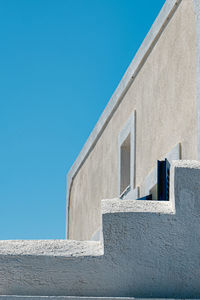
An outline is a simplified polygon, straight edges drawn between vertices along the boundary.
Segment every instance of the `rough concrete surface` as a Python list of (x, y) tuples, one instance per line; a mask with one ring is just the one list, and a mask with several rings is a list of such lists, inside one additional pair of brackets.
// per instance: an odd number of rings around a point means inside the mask
[(1, 240), (0, 243), (0, 255), (22, 255), (53, 256), (57, 256), (72, 257), (89, 256), (93, 255), (98, 256), (103, 254), (103, 248), (101, 243), (97, 241), (98, 242), (90, 241), (84, 241), (62, 240), (5, 240), (7, 241)]
[[(167, 298), (200, 298), (200, 184), (200, 162), (194, 161), (180, 161), (172, 163), (170, 187), (170, 201), (135, 201), (114, 199), (102, 201), (103, 210), (102, 219), (104, 250), (104, 254), (96, 253), (84, 256), (79, 255), (69, 256), (69, 253), (77, 253), (72, 249), (67, 250), (64, 256), (65, 244), (63, 244), (62, 255), (54, 255), (48, 250), (46, 255), (41, 255), (41, 251), (37, 241), (31, 245), (33, 252), (25, 246), (23, 251), (19, 250), (20, 242), (2, 241), (0, 251), (0, 294), (4, 295), (65, 296), (106, 297)], [(43, 241), (47, 250), (52, 247), (51, 241)], [(88, 245), (71, 241), (71, 247), (78, 245)], [(11, 245), (17, 245), (17, 251), (15, 246), (12, 253)], [(93, 241), (91, 245), (97, 245)]]
[(118, 136), (132, 112), (136, 110), (136, 144), (135, 187), (139, 186), (141, 191), (145, 178), (156, 165), (156, 161), (172, 150), (177, 143), (181, 144), (182, 159), (197, 159), (197, 131), (196, 108), (196, 24), (193, 0), (182, 0), (174, 12), (168, 11), (169, 15), (168, 23), (164, 22), (159, 39), (154, 36), (155, 40), (151, 50), (143, 61), (141, 67), (109, 121), (101, 134), (73, 179), (70, 191), (69, 220), (69, 239), (89, 240), (98, 229), (100, 224), (101, 199), (114, 198), (118, 196)]

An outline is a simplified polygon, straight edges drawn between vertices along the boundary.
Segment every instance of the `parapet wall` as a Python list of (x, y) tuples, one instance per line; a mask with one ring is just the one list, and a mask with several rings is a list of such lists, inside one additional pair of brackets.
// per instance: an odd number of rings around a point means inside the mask
[(141, 201), (112, 199), (102, 200), (102, 220), (103, 240), (98, 242), (84, 241), (4, 241), (0, 241), (0, 294), (4, 295), (55, 296), (117, 297), (156, 298), (200, 298), (200, 268), (199, 264), (200, 246), (200, 162), (194, 161), (178, 161), (172, 163), (170, 182), (170, 201)]

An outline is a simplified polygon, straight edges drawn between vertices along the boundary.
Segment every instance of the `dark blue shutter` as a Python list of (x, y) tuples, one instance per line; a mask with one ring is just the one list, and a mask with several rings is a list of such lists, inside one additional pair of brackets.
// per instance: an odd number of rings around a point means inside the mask
[(163, 161), (157, 161), (157, 200), (169, 200), (169, 192), (170, 174), (170, 164), (168, 160), (166, 159)]

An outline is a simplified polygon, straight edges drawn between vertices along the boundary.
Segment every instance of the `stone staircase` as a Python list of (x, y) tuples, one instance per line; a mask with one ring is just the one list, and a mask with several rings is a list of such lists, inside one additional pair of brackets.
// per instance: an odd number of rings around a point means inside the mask
[(200, 298), (200, 162), (194, 161), (174, 161), (171, 166), (170, 185), (170, 201), (146, 201), (110, 199), (102, 201), (102, 231), (103, 241), (82, 241), (60, 240), (26, 241), (0, 241), (0, 295), (0, 299), (42, 299), (99, 299), (121, 299), (132, 299), (125, 297), (148, 298)]

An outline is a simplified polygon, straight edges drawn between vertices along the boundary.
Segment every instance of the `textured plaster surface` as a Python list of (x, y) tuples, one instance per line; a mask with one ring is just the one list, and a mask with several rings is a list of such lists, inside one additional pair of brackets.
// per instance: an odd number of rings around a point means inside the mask
[(100, 226), (100, 207), (101, 199), (118, 197), (118, 135), (126, 123), (131, 113), (136, 109), (136, 149), (135, 186), (139, 186), (140, 190), (144, 190), (143, 183), (145, 178), (156, 164), (157, 159), (161, 158), (172, 149), (177, 143), (181, 143), (182, 159), (197, 159), (197, 130), (196, 113), (196, 25), (193, 0), (183, 0), (178, 7), (146, 59), (140, 70), (121, 101), (92, 150), (74, 178), (71, 186), (69, 216), (69, 238), (80, 240), (89, 240)]
[(169, 202), (165, 201), (147, 201), (139, 200), (141, 201), (135, 200), (126, 200), (120, 201), (117, 197), (116, 199), (102, 200), (102, 212), (103, 214), (112, 213), (118, 213), (124, 210), (127, 212), (150, 213), (170, 214), (174, 214), (173, 206), (169, 205)]
[[(198, 298), (200, 294), (200, 186), (200, 162), (194, 161), (173, 161), (170, 180), (170, 201), (135, 201), (114, 199), (102, 201), (102, 219), (104, 250), (103, 254), (96, 253), (84, 256), (77, 254), (71, 257), (68, 253), (77, 253), (72, 249), (66, 251), (66, 255), (57, 255), (57, 251), (53, 254), (41, 255), (41, 250), (36, 240), (36, 249), (32, 240), (32, 251), (24, 247), (25, 251), (16, 250), (10, 241), (2, 242), (0, 253), (0, 295), (48, 295), (97, 297), (114, 297), (159, 298)], [(71, 247), (76, 247), (76, 243), (71, 240)], [(88, 243), (82, 245), (98, 245), (94, 242)], [(49, 248), (53, 247), (50, 240)]]
[(61, 240), (5, 240), (7, 241), (1, 240), (0, 243), (0, 255), (22, 255), (53, 256), (76, 257), (85, 256), (89, 256), (93, 255), (97, 256), (103, 254), (103, 248), (101, 242), (85, 241)]

